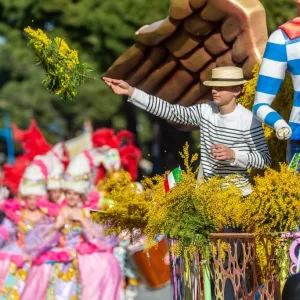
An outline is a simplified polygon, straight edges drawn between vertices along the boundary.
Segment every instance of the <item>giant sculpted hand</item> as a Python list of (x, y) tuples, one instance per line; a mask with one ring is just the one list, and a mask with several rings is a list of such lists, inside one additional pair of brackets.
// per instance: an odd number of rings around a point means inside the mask
[(292, 133), (291, 129), (289, 128), (291, 127), (283, 127), (277, 130), (276, 131), (276, 135), (279, 140), (288, 140), (290, 137)]

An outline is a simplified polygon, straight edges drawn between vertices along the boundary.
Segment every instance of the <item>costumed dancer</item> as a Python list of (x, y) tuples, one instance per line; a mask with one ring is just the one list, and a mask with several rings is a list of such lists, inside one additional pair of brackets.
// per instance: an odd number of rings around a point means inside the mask
[[(118, 263), (112, 253), (113, 247), (117, 244), (117, 240), (112, 237), (105, 237), (102, 233), (100, 228), (92, 223), (89, 217), (89, 209), (83, 209), (83, 201), (90, 187), (91, 173), (91, 168), (89, 160), (83, 155), (77, 155), (70, 163), (64, 176), (64, 188), (66, 192), (65, 206), (61, 210), (55, 224), (48, 231), (41, 241), (32, 246), (33, 262), (31, 270), (27, 280), (25, 288), (21, 297), (22, 300), (40, 300), (49, 298), (59, 300), (75, 299), (92, 300), (119, 300), (120, 296), (122, 281), (121, 271)], [(36, 232), (32, 232), (33, 235), (39, 234), (40, 228), (36, 227)]]
[(42, 133), (39, 129), (37, 125), (35, 120), (32, 120), (28, 130), (20, 130), (14, 123), (12, 126), (14, 140), (20, 144), (23, 150), (23, 154), (17, 157), (14, 165), (5, 164), (3, 169), (4, 173), (4, 179), (3, 184), (8, 187), (11, 193), (15, 196), (17, 196), (19, 187), (23, 174), (25, 170), (31, 163), (36, 156), (45, 154), (51, 150), (51, 146), (47, 142)]
[(91, 187), (85, 206), (97, 210), (107, 206), (111, 201), (105, 198), (106, 192), (102, 189), (105, 178), (112, 176), (117, 176), (117, 172), (121, 169), (123, 169), (129, 173), (134, 181), (137, 177), (138, 164), (141, 158), (141, 152), (137, 147), (133, 145), (134, 139), (134, 135), (130, 132), (126, 130), (122, 130), (116, 136), (113, 129), (103, 128), (95, 131), (92, 136), (93, 149), (84, 151), (80, 155), (85, 156), (89, 163), (92, 174), (91, 183)]
[[(44, 155), (39, 155), (35, 157), (32, 163), (40, 168), (45, 178), (46, 182), (46, 186), (48, 194), (48, 199), (44, 198), (39, 198), (38, 205), (40, 207), (44, 207), (46, 213), (50, 214), (54, 217), (58, 215), (63, 198), (63, 186), (62, 188), (63, 180), (63, 176), (65, 168), (69, 160), (65, 150), (64, 143), (63, 142), (57, 144), (49, 151)], [(43, 201), (47, 201), (44, 205)]]
[[(21, 201), (14, 199), (9, 199), (5, 201), (2, 208), (5, 214), (5, 218), (0, 228), (0, 242), (1, 246), (0, 253), (0, 299), (19, 299), (25, 284), (26, 277), (30, 267), (29, 254), (25, 251), (26, 243), (30, 244), (35, 238), (31, 239), (27, 239), (29, 233), (37, 226), (43, 224), (49, 224), (51, 221), (49, 217), (42, 212), (37, 206), (37, 199), (46, 196), (46, 183), (43, 175), (39, 168), (35, 165), (29, 165), (26, 169), (20, 184), (19, 193), (21, 197)], [(43, 201), (45, 206), (46, 201)]]
[[(253, 108), (253, 113), (258, 119), (274, 129), (278, 138), (282, 140), (288, 140), (287, 157), (287, 161), (290, 163), (295, 153), (300, 153), (300, 64), (300, 0), (294, 0), (298, 7), (298, 17), (280, 26), (269, 38), (262, 61), (256, 90), (255, 100)], [(292, 78), (294, 89), (294, 103), (288, 124), (271, 106), (284, 80), (287, 70)]]
[(49, 157), (49, 163), (48, 170), (49, 170), (47, 178), (47, 187), (49, 202), (55, 203), (57, 204), (61, 204), (63, 197), (63, 176), (65, 169), (69, 163), (69, 159), (63, 142), (62, 142), (55, 145), (51, 151), (44, 156)]
[[(106, 192), (102, 189), (105, 178), (112, 176), (117, 176), (117, 172), (122, 169), (126, 171), (130, 174), (132, 180), (134, 181), (137, 179), (139, 162), (141, 161), (142, 154), (139, 148), (134, 145), (134, 135), (130, 131), (126, 130), (122, 130), (116, 136), (113, 129), (105, 128), (96, 130), (93, 134), (92, 139), (93, 147), (98, 150), (103, 152), (103, 158), (101, 164), (97, 168), (97, 173), (95, 179), (95, 184), (101, 195), (105, 196)], [(101, 209), (102, 204), (100, 201), (98, 204), (98, 209)]]
[[(93, 147), (100, 149), (106, 149), (103, 161), (99, 168), (96, 180), (98, 189), (101, 195), (100, 200), (94, 209), (104, 210), (107, 204), (108, 206), (112, 200), (106, 198), (106, 192), (103, 188), (103, 184), (106, 178), (112, 176), (118, 176), (118, 172), (121, 168), (128, 172), (133, 180), (137, 179), (138, 166), (142, 155), (140, 150), (134, 145), (134, 136), (129, 130), (123, 130), (116, 134), (113, 129), (103, 128), (95, 131), (92, 137)], [(130, 245), (130, 238), (120, 234), (119, 241), (120, 239), (119, 246), (114, 248), (114, 253), (119, 262), (122, 269), (124, 284), (123, 282), (124, 292), (123, 297), (127, 300), (132, 300), (137, 298), (139, 281), (135, 268), (130, 260), (128, 248)]]

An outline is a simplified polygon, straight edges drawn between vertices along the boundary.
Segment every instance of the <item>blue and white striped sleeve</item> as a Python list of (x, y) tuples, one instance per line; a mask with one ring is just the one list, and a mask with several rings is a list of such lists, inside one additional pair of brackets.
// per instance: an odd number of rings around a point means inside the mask
[(180, 124), (196, 126), (200, 126), (202, 113), (202, 104), (198, 104), (187, 107), (175, 104), (171, 104), (155, 96), (150, 95), (136, 88), (135, 87), (132, 97), (128, 97), (128, 102), (132, 103), (138, 107), (145, 110), (150, 113), (166, 120), (170, 120)]
[(287, 54), (285, 38), (282, 31), (279, 29), (274, 32), (270, 36), (266, 47), (259, 74), (253, 110), (254, 115), (262, 122), (277, 130), (283, 127), (290, 127), (277, 112), (270, 107), (278, 92), (284, 80), (287, 68)]

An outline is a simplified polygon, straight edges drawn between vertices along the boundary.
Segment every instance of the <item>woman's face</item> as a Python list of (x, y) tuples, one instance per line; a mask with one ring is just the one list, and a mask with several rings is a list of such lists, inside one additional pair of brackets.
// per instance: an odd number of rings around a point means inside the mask
[(49, 190), (48, 195), (49, 193), (49, 201), (51, 202), (58, 203), (61, 197), (62, 191), (61, 189), (51, 189), (53, 190)]
[(72, 207), (76, 207), (80, 203), (82, 199), (82, 195), (79, 193), (72, 190), (66, 190), (66, 201), (68, 205), (68, 206)]
[(30, 195), (23, 198), (25, 200), (26, 206), (29, 210), (35, 210), (36, 208), (36, 202), (37, 196), (33, 195)]

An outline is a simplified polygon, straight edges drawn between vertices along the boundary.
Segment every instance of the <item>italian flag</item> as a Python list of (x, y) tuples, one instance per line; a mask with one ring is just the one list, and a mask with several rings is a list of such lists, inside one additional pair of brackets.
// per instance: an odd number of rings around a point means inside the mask
[(300, 161), (300, 153), (295, 153), (289, 165), (289, 169), (295, 172), (299, 169)]
[(182, 172), (180, 167), (174, 169), (171, 173), (167, 175), (165, 180), (164, 182), (165, 192), (168, 193), (170, 189), (174, 187), (178, 182), (182, 181)]

